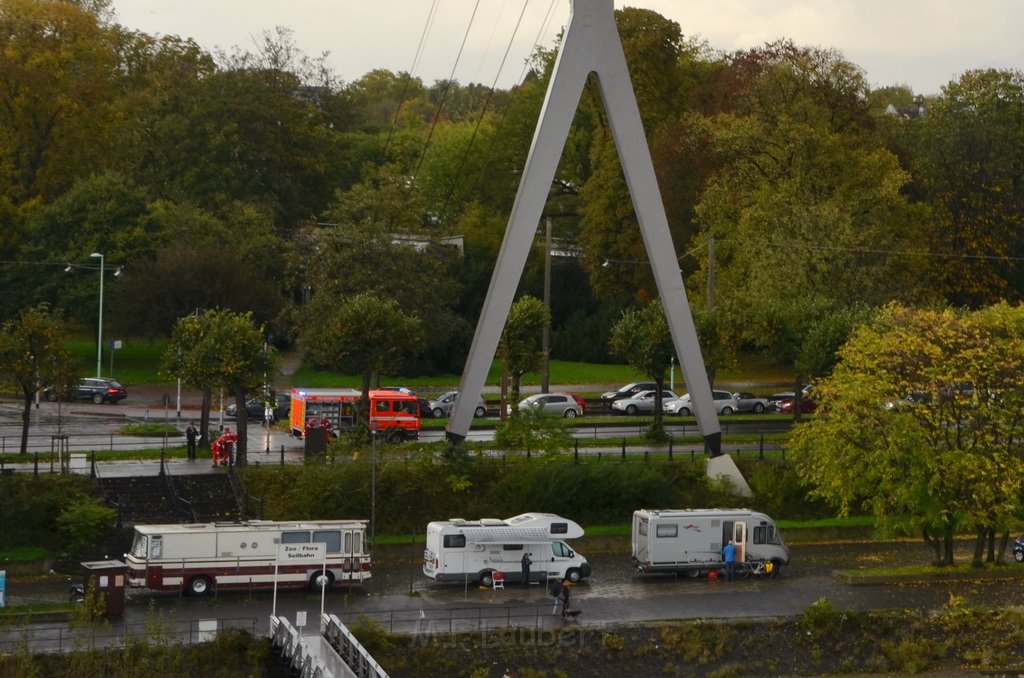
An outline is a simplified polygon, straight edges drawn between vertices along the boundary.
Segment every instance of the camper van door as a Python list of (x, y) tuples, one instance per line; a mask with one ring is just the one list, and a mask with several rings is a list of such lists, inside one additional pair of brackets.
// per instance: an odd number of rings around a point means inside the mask
[(733, 528), (733, 541), (736, 547), (736, 559), (740, 564), (746, 560), (747, 528), (747, 523), (744, 521), (735, 521)]

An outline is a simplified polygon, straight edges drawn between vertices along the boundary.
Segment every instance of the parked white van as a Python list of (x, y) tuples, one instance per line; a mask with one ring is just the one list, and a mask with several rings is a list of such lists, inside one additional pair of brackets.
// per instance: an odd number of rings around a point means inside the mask
[(722, 552), (723, 546), (732, 540), (736, 547), (736, 564), (746, 563), (753, 567), (761, 566), (763, 573), (773, 576), (790, 561), (790, 552), (773, 520), (765, 514), (745, 509), (702, 509), (656, 510), (641, 509), (634, 512), (632, 526), (632, 558), (634, 566), (642, 573), (663, 572), (683, 573), (694, 578), (724, 566)]
[(522, 582), (521, 560), (525, 552), (531, 554), (530, 580), (544, 583), (547, 579), (566, 578), (575, 583), (591, 575), (591, 567), (585, 557), (573, 550), (563, 540), (583, 537), (584, 529), (574, 521), (549, 513), (525, 513), (505, 520), (487, 519), (472, 521), (455, 518), (445, 521), (436, 521), (428, 523), (423, 565), (423, 574), (439, 582), (477, 582), (485, 586), (492, 586), (495, 572), (501, 572), (506, 582)]

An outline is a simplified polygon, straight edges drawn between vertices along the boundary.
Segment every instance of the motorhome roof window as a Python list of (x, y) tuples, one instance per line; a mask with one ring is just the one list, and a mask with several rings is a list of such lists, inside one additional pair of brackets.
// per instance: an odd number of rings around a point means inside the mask
[(568, 524), (563, 522), (556, 522), (550, 524), (550, 530), (551, 534), (568, 534)]

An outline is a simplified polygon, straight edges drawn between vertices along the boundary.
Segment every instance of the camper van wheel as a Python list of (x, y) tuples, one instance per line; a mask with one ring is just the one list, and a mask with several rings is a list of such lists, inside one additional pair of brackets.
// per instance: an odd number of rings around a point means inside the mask
[(696, 579), (700, 577), (702, 573), (700, 569), (687, 569), (686, 572), (686, 576), (692, 579)]
[(485, 571), (481, 572), (479, 577), (480, 585), (488, 588), (493, 585), (493, 571)]
[(486, 415), (486, 409), (482, 406), (478, 406), (474, 412), (474, 418), (484, 418)]
[(198, 596), (203, 596), (209, 593), (211, 585), (210, 579), (205, 576), (197, 576), (188, 581), (188, 591), (191, 595)]
[(576, 568), (570, 568), (566, 573), (566, 577), (570, 582), (577, 583), (581, 580), (582, 576), (580, 570)]
[(310, 579), (310, 588), (316, 591), (319, 591), (321, 587), (321, 580), (324, 580), (324, 589), (331, 589), (334, 582), (334, 575), (330, 570), (325, 573), (317, 572), (312, 575)]

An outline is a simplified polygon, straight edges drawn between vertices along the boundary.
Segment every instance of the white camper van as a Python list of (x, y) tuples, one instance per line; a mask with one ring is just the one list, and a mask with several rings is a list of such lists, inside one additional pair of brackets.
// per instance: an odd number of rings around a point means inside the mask
[(477, 582), (485, 586), (492, 586), (495, 572), (501, 572), (506, 582), (522, 582), (521, 560), (525, 552), (531, 554), (530, 580), (543, 582), (545, 578), (565, 578), (577, 582), (591, 575), (591, 568), (585, 557), (571, 549), (563, 540), (583, 537), (584, 529), (575, 522), (550, 513), (526, 513), (505, 520), (489, 519), (471, 521), (455, 518), (445, 521), (436, 521), (428, 523), (423, 568), (425, 575), (439, 582)]
[(634, 565), (641, 573), (668, 572), (684, 573), (694, 577), (723, 567), (722, 548), (731, 539), (736, 547), (736, 561), (739, 566), (744, 563), (760, 572), (774, 576), (782, 566), (789, 564), (790, 554), (773, 520), (764, 514), (745, 509), (706, 509), (652, 510), (642, 509), (634, 512), (632, 526), (632, 557)]

